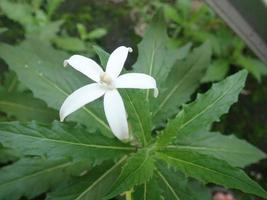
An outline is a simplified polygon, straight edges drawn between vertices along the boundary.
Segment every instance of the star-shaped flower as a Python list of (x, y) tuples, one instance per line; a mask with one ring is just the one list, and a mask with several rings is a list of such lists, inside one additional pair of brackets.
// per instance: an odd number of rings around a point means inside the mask
[(133, 49), (122, 46), (113, 51), (108, 60), (105, 73), (102, 69), (96, 62), (91, 59), (78, 55), (72, 55), (69, 59), (64, 61), (64, 66), (70, 65), (72, 67), (82, 73), (89, 78), (96, 82), (84, 86), (75, 91), (66, 98), (60, 109), (60, 120), (63, 121), (68, 115), (89, 103), (103, 96), (104, 96), (104, 110), (109, 125), (113, 133), (118, 139), (123, 140), (129, 139), (129, 133), (126, 113), (123, 101), (117, 89), (122, 88), (152, 89), (154, 89), (154, 96), (158, 96), (158, 92), (155, 79), (148, 75), (141, 73), (128, 73), (118, 76), (121, 72), (128, 54)]

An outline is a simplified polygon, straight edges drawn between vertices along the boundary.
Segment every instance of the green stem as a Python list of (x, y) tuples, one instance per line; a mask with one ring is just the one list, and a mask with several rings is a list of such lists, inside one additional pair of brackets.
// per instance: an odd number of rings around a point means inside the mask
[(131, 196), (132, 190), (130, 190), (125, 193), (126, 197), (126, 200), (132, 200), (132, 194)]

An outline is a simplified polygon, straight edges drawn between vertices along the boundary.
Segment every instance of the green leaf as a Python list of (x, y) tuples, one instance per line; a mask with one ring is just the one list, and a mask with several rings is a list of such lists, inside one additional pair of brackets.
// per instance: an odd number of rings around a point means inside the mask
[(159, 97), (153, 100), (153, 117), (156, 124), (165, 120), (177, 113), (179, 106), (189, 100), (189, 99), (192, 94), (197, 88), (209, 65), (211, 54), (211, 48), (208, 42), (202, 45), (194, 50), (185, 60), (177, 62), (169, 74), (169, 75), (163, 84), (162, 84)]
[(149, 105), (147, 101), (141, 101), (139, 100), (143, 98), (143, 92), (139, 91), (135, 91), (130, 89), (126, 89), (126, 90), (121, 91), (124, 101), (128, 115), (128, 120), (130, 125), (131, 133), (137, 138), (140, 143), (141, 144), (145, 146), (148, 145), (151, 139), (151, 132), (152, 128), (151, 119), (151, 114), (149, 110)]
[[(134, 71), (140, 73), (144, 73), (153, 76), (156, 80), (159, 85), (164, 81), (173, 65), (178, 58), (179, 55), (177, 49), (169, 49), (167, 46), (169, 39), (167, 35), (166, 26), (161, 16), (156, 16), (155, 18), (147, 30), (142, 41), (138, 45), (138, 58), (136, 62), (133, 66)], [(146, 97), (147, 101), (149, 97), (149, 90), (147, 90)]]
[(49, 17), (50, 15), (50, 17), (54, 14), (57, 9), (65, 0), (48, 0), (47, 3), (47, 11)]
[[(17, 22), (26, 27), (27, 30), (31, 28), (29, 27), (35, 23), (31, 6), (29, 4), (23, 3), (14, 2), (7, 0), (1, 0), (0, 2), (0, 6), (1, 10), (8, 18)], [(17, 12), (14, 12), (15, 11)]]
[(154, 168), (154, 161), (151, 155), (146, 151), (144, 150), (134, 154), (128, 159), (126, 164), (124, 165), (120, 174), (120, 175), (112, 186), (110, 190), (110, 193), (104, 198), (108, 199), (128, 190), (129, 190), (136, 185), (144, 183), (152, 177)]
[(93, 40), (101, 38), (107, 34), (107, 30), (104, 28), (97, 28), (91, 31), (87, 34), (86, 39)]
[(201, 81), (203, 82), (207, 82), (220, 81), (225, 78), (230, 67), (230, 65), (229, 61), (225, 59), (220, 59), (222, 60), (217, 60), (213, 61), (213, 62), (209, 67), (207, 72)]
[(105, 68), (107, 64), (110, 54), (101, 48), (100, 46), (94, 45), (93, 47), (100, 60), (100, 62), (103, 68)]
[(267, 199), (267, 192), (262, 188), (258, 184), (252, 180), (241, 170), (233, 167), (221, 160), (213, 158), (209, 156), (200, 154), (197, 152), (184, 151), (180, 150), (176, 150), (170, 151), (164, 150), (164, 153), (157, 153), (156, 157), (165, 161), (169, 166), (173, 166), (178, 170), (182, 171), (185, 175), (193, 177), (205, 183), (215, 183), (227, 187), (240, 190), (244, 192), (254, 194)]
[[(80, 73), (71, 68), (64, 68), (62, 62), (69, 57), (69, 55), (60, 51), (54, 49), (46, 43), (38, 40), (27, 40), (18, 46), (12, 46), (5, 44), (0, 44), (0, 55), (8, 64), (10, 68), (16, 72), (20, 81), (27, 87), (33, 91), (34, 96), (45, 101), (49, 107), (59, 109), (67, 96), (79, 88), (87, 84), (90, 80)], [(97, 102), (93, 102), (87, 106), (80, 109), (71, 115), (70, 115), (68, 119), (84, 124), (91, 130), (100, 129), (101, 133), (107, 136), (114, 137), (106, 121), (102, 107), (97, 106)]]
[(74, 37), (58, 37), (53, 39), (53, 43), (58, 47), (65, 50), (72, 51), (82, 51), (86, 50), (86, 47), (84, 42), (78, 38)]
[(116, 162), (116, 164), (112, 163), (113, 164), (102, 164), (101, 167), (97, 167), (89, 171), (86, 176), (78, 177), (74, 178), (67, 182), (62, 184), (55, 190), (47, 195), (47, 200), (95, 200), (102, 199), (106, 193), (110, 190), (110, 186), (114, 183), (114, 181), (119, 175), (121, 168), (122, 163), (127, 159), (124, 156), (122, 159)]
[(214, 122), (219, 120), (219, 117), (223, 114), (227, 113), (231, 105), (237, 101), (239, 94), (244, 86), (247, 74), (246, 70), (243, 70), (233, 75), (218, 83), (214, 84), (210, 90), (203, 94), (199, 94), (195, 101), (187, 105), (183, 106), (183, 108), (178, 114), (175, 119), (171, 120), (168, 124), (162, 135), (158, 138), (158, 144), (161, 145), (167, 144), (177, 137), (184, 134), (188, 134), (206, 129)]
[(27, 123), (10, 122), (8, 123), (0, 123), (0, 140), (4, 146), (13, 148), (25, 155), (43, 155), (54, 158), (61, 158), (67, 156), (78, 160), (83, 159), (98, 162), (109, 159), (116, 159), (135, 150), (135, 148), (122, 143), (115, 139), (111, 139), (97, 134), (92, 134), (88, 132), (83, 128), (76, 126), (68, 126), (61, 123), (55, 122), (50, 126), (42, 125), (35, 122)]
[(162, 191), (162, 195), (164, 199), (173, 200), (191, 200), (195, 199), (191, 193), (191, 192), (187, 186), (187, 181), (186, 177), (182, 174), (174, 171), (175, 170), (169, 169), (165, 166), (167, 165), (158, 164), (156, 169), (155, 172), (157, 178), (158, 184), (160, 187)]
[(0, 199), (5, 200), (12, 200), (18, 199), (23, 196), (25, 197), (32, 198), (48, 190), (57, 185), (63, 181), (66, 181), (70, 174), (78, 172), (77, 167), (81, 170), (88, 167), (88, 164), (80, 162), (73, 162), (69, 160), (49, 160), (37, 158), (25, 159), (27, 158), (20, 160), (11, 165), (1, 168), (0, 173), (1, 178), (0, 181)]
[(239, 56), (237, 60), (237, 64), (238, 64), (242, 67), (246, 69), (253, 75), (256, 80), (260, 82), (261, 80), (261, 76), (267, 74), (266, 65), (265, 65), (260, 61), (257, 59), (252, 58), (243, 56)]
[(3, 147), (0, 143), (0, 164), (6, 163), (17, 160), (19, 156), (16, 154), (18, 153), (13, 150), (9, 148), (7, 148)]
[(55, 110), (48, 108), (44, 102), (38, 99), (33, 98), (31, 94), (27, 94), (16, 92), (9, 93), (4, 90), (0, 90), (0, 110), (5, 113), (9, 116), (15, 116), (16, 119), (23, 121), (29, 121), (34, 120), (42, 122), (51, 122), (58, 117), (58, 113)]
[(209, 155), (219, 159), (227, 161), (231, 165), (237, 167), (244, 167), (248, 165), (256, 162), (264, 158), (266, 158), (266, 154), (244, 140), (238, 139), (235, 135), (226, 136), (216, 132), (200, 131), (202, 132), (197, 132), (181, 136), (175, 145), (168, 145), (167, 149), (183, 150), (195, 152), (200, 152), (198, 153)]
[(155, 178), (154, 179), (154, 175), (150, 180), (145, 183), (134, 188), (133, 199), (140, 200), (162, 200), (161, 196), (162, 188), (161, 190), (162, 185), (159, 185)]

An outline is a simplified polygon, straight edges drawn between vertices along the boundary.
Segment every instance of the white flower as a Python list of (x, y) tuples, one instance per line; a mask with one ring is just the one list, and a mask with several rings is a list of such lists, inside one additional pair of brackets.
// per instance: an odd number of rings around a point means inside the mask
[(91, 59), (78, 55), (72, 55), (69, 59), (64, 61), (64, 66), (69, 65), (97, 83), (91, 83), (80, 88), (67, 97), (60, 109), (60, 120), (63, 121), (65, 117), (87, 104), (99, 98), (104, 95), (104, 109), (107, 120), (112, 131), (117, 138), (121, 140), (125, 140), (129, 138), (129, 133), (126, 113), (123, 101), (117, 89), (122, 88), (154, 89), (154, 96), (158, 96), (158, 92), (155, 79), (148, 75), (140, 73), (128, 73), (119, 76), (128, 54), (133, 49), (122, 46), (112, 52), (108, 60), (105, 73), (102, 69), (96, 62)]

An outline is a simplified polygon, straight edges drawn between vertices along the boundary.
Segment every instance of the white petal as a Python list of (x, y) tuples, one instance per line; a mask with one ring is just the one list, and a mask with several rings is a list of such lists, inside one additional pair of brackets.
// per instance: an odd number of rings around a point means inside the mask
[(115, 87), (118, 88), (127, 88), (146, 89), (154, 89), (154, 96), (157, 97), (158, 95), (158, 91), (155, 79), (151, 76), (145, 74), (139, 73), (127, 73), (129, 74), (124, 74), (118, 77), (115, 81)]
[(102, 68), (93, 60), (89, 58), (79, 55), (74, 55), (69, 58), (69, 59), (64, 61), (64, 66), (66, 66), (68, 64), (91, 79), (97, 82), (101, 81), (100, 80), (100, 76), (103, 72)]
[(116, 137), (120, 140), (125, 140), (129, 138), (128, 126), (126, 113), (123, 101), (118, 91), (116, 90), (111, 90), (107, 92), (106, 92), (104, 96), (104, 108), (107, 120), (112, 131)]
[(120, 46), (112, 52), (108, 60), (107, 64), (106, 71), (111, 77), (115, 79), (121, 73), (122, 69), (127, 57), (128, 53), (132, 51), (132, 49), (124, 46)]
[(95, 100), (100, 97), (104, 94), (106, 90), (98, 84), (97, 83), (93, 83), (82, 87), (77, 90), (68, 96), (65, 100), (60, 109), (60, 121), (63, 121), (65, 117), (87, 104)]

